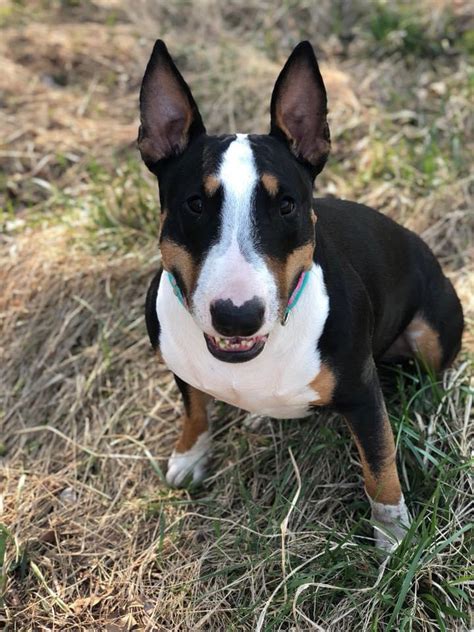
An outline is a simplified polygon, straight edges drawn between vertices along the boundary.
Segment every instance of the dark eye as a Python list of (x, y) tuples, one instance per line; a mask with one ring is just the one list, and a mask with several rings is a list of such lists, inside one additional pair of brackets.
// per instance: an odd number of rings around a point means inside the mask
[(280, 205), (280, 211), (281, 215), (286, 216), (291, 215), (294, 211), (296, 207), (296, 203), (295, 202), (292, 198), (288, 197), (285, 197), (281, 200)]
[(202, 213), (203, 205), (202, 200), (199, 196), (195, 195), (187, 199), (185, 203), (185, 208), (191, 212), (196, 215), (200, 215)]

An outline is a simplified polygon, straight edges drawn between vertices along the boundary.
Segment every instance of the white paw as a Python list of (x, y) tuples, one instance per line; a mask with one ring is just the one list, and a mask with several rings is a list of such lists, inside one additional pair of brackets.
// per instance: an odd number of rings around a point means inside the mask
[(397, 505), (389, 505), (376, 502), (369, 498), (372, 510), (372, 520), (377, 548), (389, 553), (395, 550), (402, 541), (411, 522), (404, 499), (403, 495)]
[(262, 425), (264, 421), (268, 419), (268, 417), (255, 414), (248, 414), (243, 420), (243, 424), (248, 430), (253, 431), (257, 431)]
[(168, 461), (168, 468), (166, 476), (167, 483), (171, 486), (176, 487), (184, 486), (187, 482), (197, 483), (204, 479), (210, 446), (210, 433), (207, 431), (200, 435), (195, 443), (190, 450), (181, 453), (174, 451)]

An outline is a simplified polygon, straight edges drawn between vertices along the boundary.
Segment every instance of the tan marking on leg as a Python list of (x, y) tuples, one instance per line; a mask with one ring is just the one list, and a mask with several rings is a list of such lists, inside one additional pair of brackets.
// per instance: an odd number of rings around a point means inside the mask
[(364, 451), (355, 434), (351, 431), (358, 449), (361, 461), (366, 491), (371, 498), (379, 503), (394, 505), (400, 501), (402, 495), (401, 490), (396, 463), (396, 451), (392, 429), (386, 413), (385, 412), (383, 421), (382, 434), (377, 439), (381, 446), (382, 455), (380, 461), (380, 466), (375, 474), (367, 461)]
[(183, 425), (181, 435), (177, 441), (175, 447), (176, 453), (183, 453), (189, 451), (194, 445), (200, 435), (208, 430), (208, 422), (206, 406), (209, 401), (210, 397), (206, 394), (190, 386), (189, 387), (189, 415), (187, 412), (183, 418)]
[(415, 316), (406, 329), (405, 334), (409, 344), (414, 354), (430, 367), (435, 370), (439, 370), (442, 365), (442, 359), (443, 355), (438, 332), (421, 316)]
[(175, 448), (168, 461), (168, 468), (165, 480), (172, 486), (179, 487), (187, 484), (189, 478), (194, 483), (198, 483), (204, 478), (211, 444), (211, 439), (208, 424), (206, 405), (209, 399), (208, 395), (188, 385), (188, 395), (189, 399), (186, 403), (186, 412), (183, 418), (181, 436), (175, 444)]
[(207, 195), (211, 197), (215, 194), (221, 185), (220, 180), (214, 175), (209, 175), (204, 178), (204, 189)]
[(168, 239), (162, 239), (160, 246), (163, 266), (166, 271), (170, 271), (174, 268), (180, 273), (188, 293), (191, 294), (195, 286), (197, 280), (198, 272), (197, 268), (188, 251), (183, 247), (175, 243)]
[(261, 181), (268, 194), (272, 197), (275, 197), (278, 191), (279, 187), (279, 183), (277, 178), (273, 174), (267, 173), (263, 173), (261, 177)]
[(314, 247), (314, 243), (311, 242), (296, 249), (287, 257), (286, 261), (282, 262), (270, 257), (266, 258), (267, 263), (276, 281), (279, 290), (280, 304), (280, 310), (282, 314), (286, 308), (291, 286), (294, 281), (296, 274), (302, 269), (307, 270), (310, 268), (313, 260)]
[(330, 405), (336, 384), (336, 378), (334, 372), (327, 365), (322, 364), (320, 371), (312, 381), (311, 381), (309, 386), (317, 393), (318, 397), (316, 400), (312, 401), (312, 405), (321, 406)]

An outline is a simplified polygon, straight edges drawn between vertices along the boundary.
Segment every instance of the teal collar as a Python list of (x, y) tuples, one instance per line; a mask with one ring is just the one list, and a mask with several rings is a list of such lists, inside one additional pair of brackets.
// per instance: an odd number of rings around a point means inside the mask
[(298, 282), (289, 299), (282, 322), (282, 326), (286, 325), (289, 315), (291, 311), (295, 307), (299, 300), (302, 294), (308, 280), (309, 276), (308, 271), (303, 271), (299, 277)]
[(186, 300), (180, 288), (179, 287), (173, 274), (167, 271), (167, 275), (173, 289), (173, 291), (175, 295), (178, 299), (181, 304), (187, 309), (188, 308)]

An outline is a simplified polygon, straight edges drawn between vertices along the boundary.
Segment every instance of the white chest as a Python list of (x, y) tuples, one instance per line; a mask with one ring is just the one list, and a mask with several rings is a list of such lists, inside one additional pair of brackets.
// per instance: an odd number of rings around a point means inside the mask
[(248, 362), (237, 364), (226, 363), (214, 358), (208, 350), (203, 334), (188, 311), (180, 304), (174, 294), (167, 275), (162, 276), (157, 297), (157, 313), (160, 324), (160, 351), (169, 369), (187, 383), (217, 399), (253, 413), (279, 418), (293, 418), (307, 416), (310, 412), (309, 405), (318, 400), (318, 393), (310, 386), (322, 367), (317, 345), (329, 311), (329, 303), (321, 268), (313, 264), (306, 287), (297, 304), (291, 312), (285, 326), (278, 324), (270, 334), (264, 349), (257, 357)]

